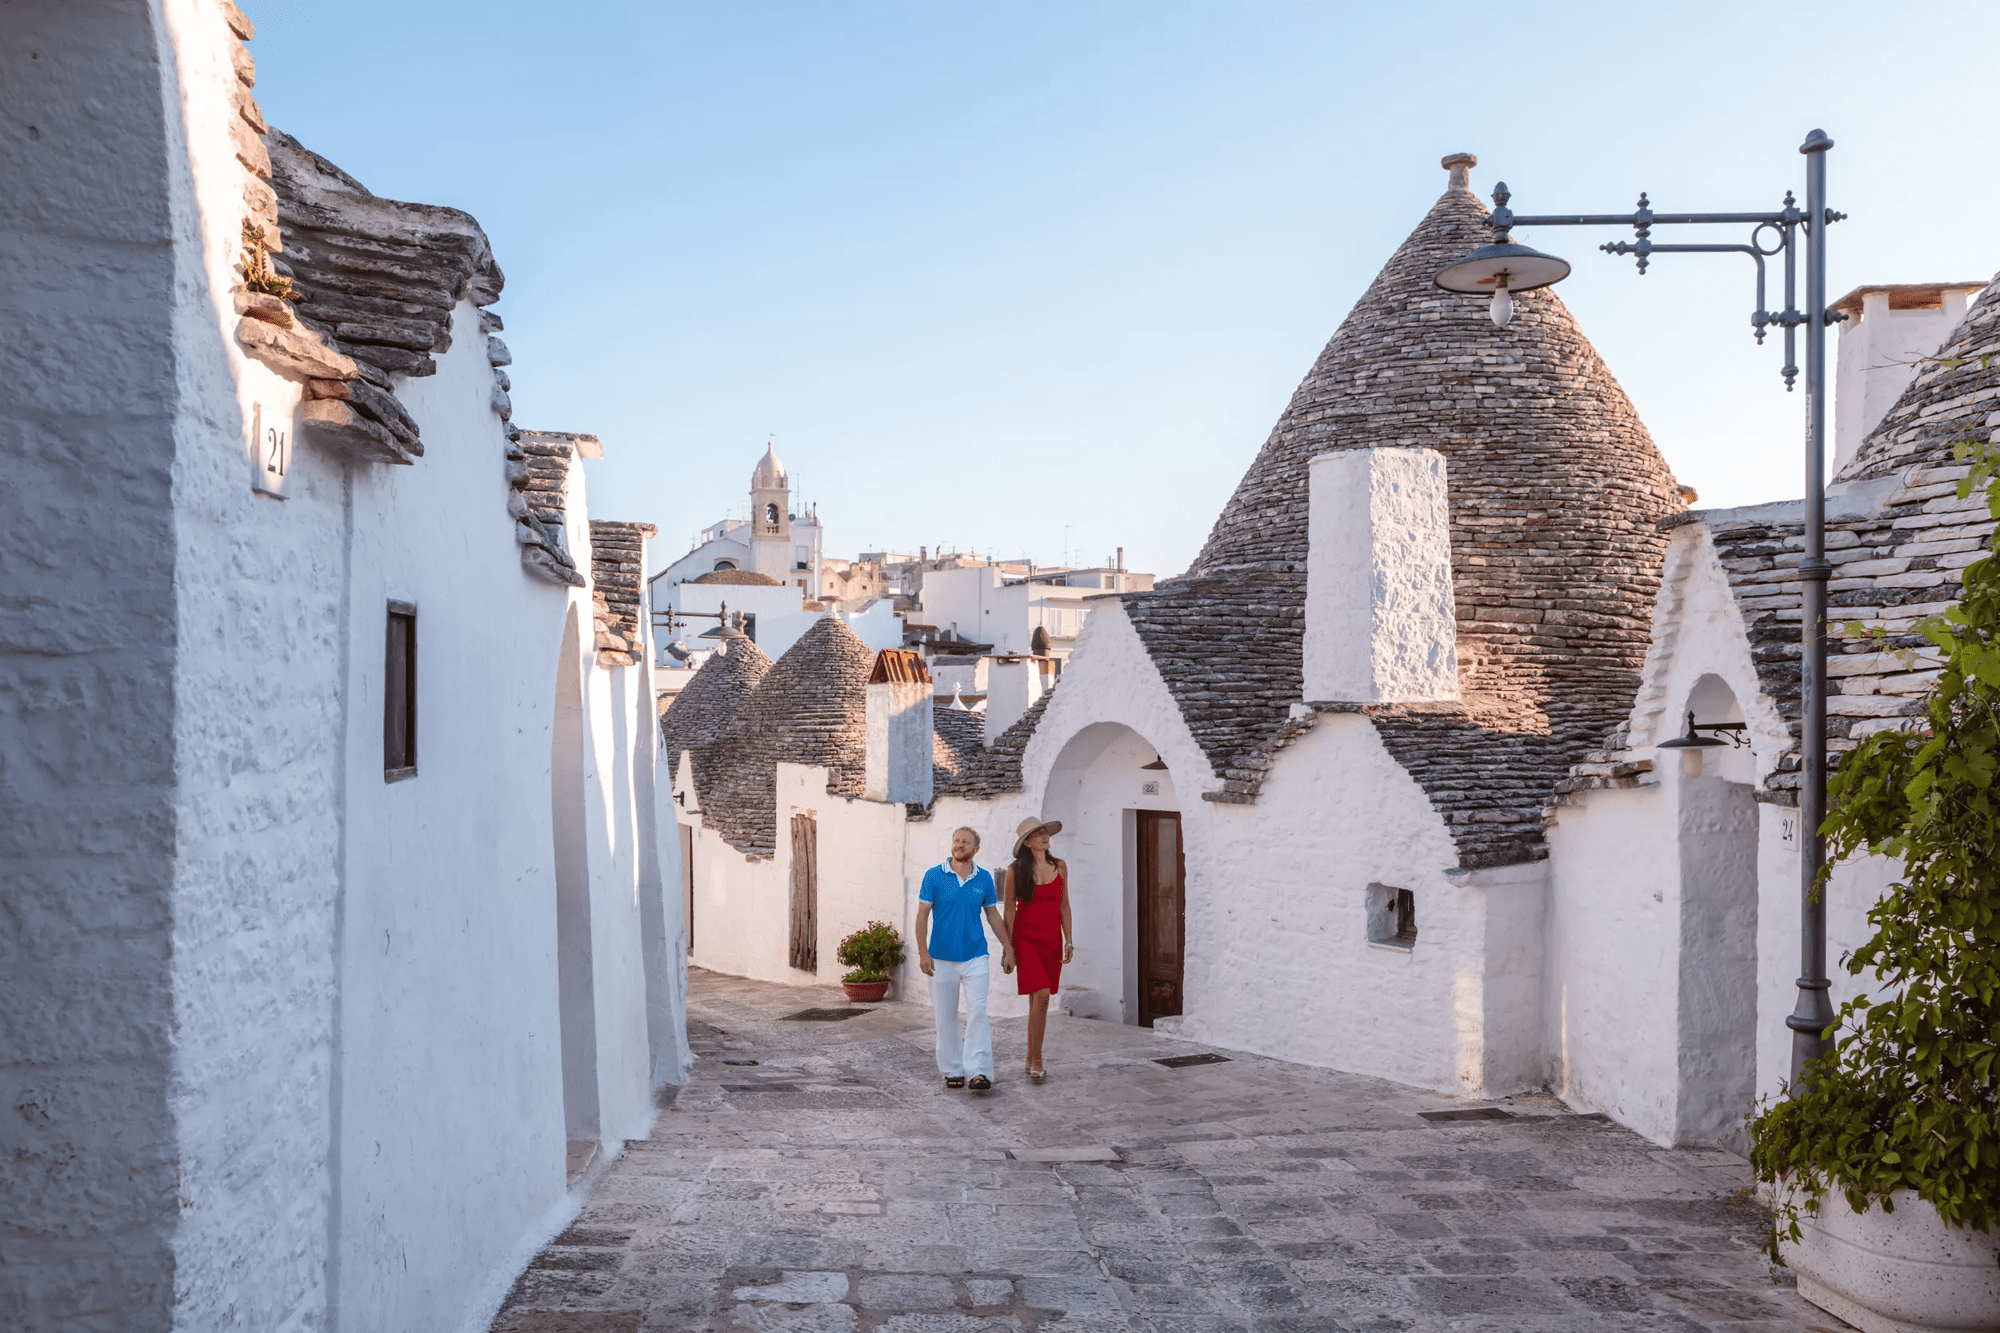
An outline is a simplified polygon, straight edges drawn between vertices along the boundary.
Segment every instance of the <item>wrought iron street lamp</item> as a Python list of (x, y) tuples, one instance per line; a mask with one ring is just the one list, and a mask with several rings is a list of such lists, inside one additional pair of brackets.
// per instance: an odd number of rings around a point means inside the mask
[[(1832, 569), (1824, 554), (1826, 377), (1825, 329), (1847, 316), (1826, 310), (1826, 228), (1845, 216), (1826, 207), (1826, 156), (1834, 141), (1815, 128), (1799, 147), (1807, 162), (1805, 206), (1801, 209), (1790, 191), (1776, 211), (1740, 213), (1657, 213), (1643, 193), (1631, 214), (1523, 216), (1511, 211), (1506, 184), (1496, 183), (1489, 222), (1496, 243), (1475, 251), (1436, 275), (1437, 285), (1449, 291), (1491, 295), (1494, 324), (1506, 329), (1513, 314), (1513, 294), (1558, 282), (1570, 272), (1566, 262), (1513, 243), (1510, 232), (1516, 226), (1631, 226), (1637, 238), (1601, 245), (1606, 253), (1636, 256), (1640, 274), (1647, 272), (1651, 255), (1667, 253), (1742, 253), (1755, 263), (1757, 300), (1751, 323), (1759, 344), (1774, 324), (1785, 332), (1785, 363), (1780, 370), (1789, 392), (1797, 378), (1796, 333), (1805, 330), (1806, 395), (1804, 549), (1799, 571), (1802, 586), (1801, 885), (1801, 971), (1796, 1008), (1785, 1020), (1793, 1035), (1792, 1077), (1798, 1083), (1807, 1064), (1828, 1049), (1822, 1034), (1833, 1020), (1826, 969), (1825, 911), (1819, 883), (1825, 848), (1819, 830), (1826, 813), (1826, 638), (1827, 583)], [(1750, 227), (1747, 244), (1664, 244), (1651, 239), (1654, 226), (1709, 224)], [(1784, 310), (1766, 309), (1766, 260), (1781, 256), (1784, 268)], [(1797, 272), (1800, 249), (1805, 257), (1804, 309), (1798, 308)]]

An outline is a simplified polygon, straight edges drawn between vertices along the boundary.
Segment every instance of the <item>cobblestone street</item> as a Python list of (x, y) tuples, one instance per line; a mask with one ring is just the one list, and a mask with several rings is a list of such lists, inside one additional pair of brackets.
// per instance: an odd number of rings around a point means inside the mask
[(497, 1333), (635, 1333), (658, 1330), (932, 1333), (1304, 1333), (1308, 1330), (1727, 1330), (1731, 1333), (1832, 1333), (1847, 1326), (1803, 1303), (1757, 1252), (1763, 1213), (1743, 1198), (1748, 1169), (1721, 1150), (1662, 1151), (1600, 1117), (1575, 1115), (1543, 1095), (1507, 1100), (1504, 1118), (1436, 1118), (1471, 1107), (1399, 1085), (1243, 1055), (1173, 1067), (1158, 1062), (1209, 1050), (1129, 1026), (1052, 1018), (1043, 1086), (1022, 1078), (1023, 1019), (996, 1023), (997, 1088), (984, 1095), (944, 1090), (934, 1068), (927, 1009), (890, 1003), (840, 1021), (787, 1021), (808, 1008), (849, 1009), (835, 988), (787, 988), (694, 972), (689, 994), (696, 1077), (674, 1097), (652, 1133), (601, 1174), (578, 1221), (532, 1262), (493, 1327)]

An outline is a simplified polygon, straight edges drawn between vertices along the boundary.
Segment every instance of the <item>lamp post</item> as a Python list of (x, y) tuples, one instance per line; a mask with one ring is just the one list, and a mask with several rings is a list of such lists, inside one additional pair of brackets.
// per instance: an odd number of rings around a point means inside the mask
[[(1508, 206), (1510, 195), (1504, 182), (1494, 186), (1494, 209), (1487, 219), (1496, 240), (1437, 273), (1436, 284), (1449, 291), (1492, 295), (1490, 314), (1503, 330), (1512, 318), (1514, 294), (1559, 282), (1571, 269), (1565, 261), (1511, 242), (1510, 231), (1517, 226), (1631, 226), (1636, 239), (1600, 245), (1605, 253), (1635, 255), (1642, 276), (1652, 255), (1666, 253), (1742, 253), (1755, 263), (1757, 300), (1750, 322), (1760, 345), (1772, 325), (1784, 329), (1785, 362), (1780, 371), (1790, 392), (1797, 376), (1796, 333), (1804, 328), (1806, 390), (1804, 550), (1799, 569), (1802, 586), (1802, 710), (1800, 811), (1801, 963), (1796, 1008), (1785, 1020), (1793, 1034), (1792, 1079), (1797, 1085), (1808, 1063), (1827, 1051), (1823, 1033), (1833, 1020), (1826, 969), (1825, 912), (1819, 882), (1825, 851), (1820, 829), (1826, 813), (1826, 613), (1830, 565), (1824, 555), (1824, 435), (1826, 415), (1825, 329), (1847, 316), (1826, 310), (1826, 228), (1846, 216), (1826, 207), (1826, 155), (1834, 141), (1815, 128), (1798, 149), (1807, 158), (1806, 201), (1801, 209), (1789, 190), (1779, 210), (1741, 213), (1656, 213), (1643, 192), (1632, 214), (1518, 216)], [(1748, 225), (1750, 237), (1742, 244), (1662, 244), (1651, 239), (1655, 225)], [(1784, 258), (1784, 309), (1766, 309), (1766, 259)], [(1804, 309), (1798, 309), (1797, 260), (1802, 247), (1805, 261)]]

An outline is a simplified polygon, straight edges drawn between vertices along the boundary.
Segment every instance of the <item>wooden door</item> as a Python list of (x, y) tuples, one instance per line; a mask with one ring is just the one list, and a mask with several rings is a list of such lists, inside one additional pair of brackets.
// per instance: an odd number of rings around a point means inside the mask
[(686, 937), (688, 954), (692, 954), (694, 947), (694, 833), (692, 825), (678, 824), (682, 875), (682, 888), (684, 912), (684, 930)]
[(1184, 959), (1185, 869), (1180, 816), (1177, 812), (1137, 811), (1137, 872), (1139, 928), (1139, 1024), (1150, 1027), (1157, 1017), (1181, 1014)]
[(816, 813), (808, 811), (793, 814), (791, 821), (792, 863), (791, 867), (789, 963), (792, 968), (810, 973), (817, 973), (817, 863)]

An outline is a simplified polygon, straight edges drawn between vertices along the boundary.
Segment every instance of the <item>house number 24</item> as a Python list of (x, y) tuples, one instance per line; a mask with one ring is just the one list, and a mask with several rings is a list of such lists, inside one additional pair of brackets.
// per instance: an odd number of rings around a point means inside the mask
[(262, 405), (258, 404), (253, 409), (251, 459), (253, 491), (278, 498), (285, 498), (291, 450), (289, 421), (277, 420), (267, 425)]

